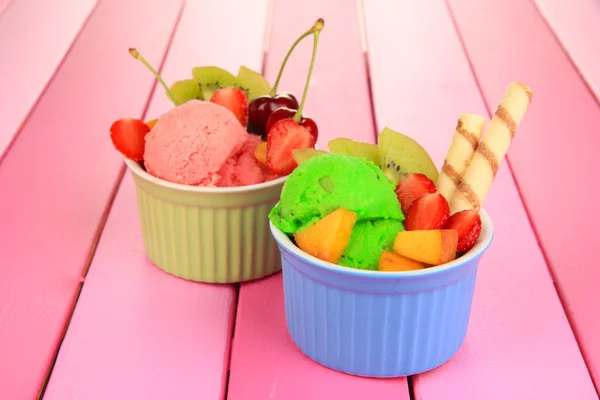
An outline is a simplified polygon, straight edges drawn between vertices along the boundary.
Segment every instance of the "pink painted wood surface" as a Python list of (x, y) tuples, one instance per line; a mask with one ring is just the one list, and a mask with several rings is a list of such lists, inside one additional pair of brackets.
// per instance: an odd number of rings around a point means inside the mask
[[(285, 321), (281, 274), (263, 280), (241, 285), (235, 334), (232, 349), (229, 395), (230, 400), (270, 399), (293, 400), (320, 399), (349, 399), (408, 400), (409, 396), (406, 379), (377, 380), (354, 377), (327, 369), (308, 359), (293, 344), (288, 334)], [(374, 141), (374, 136), (365, 64), (360, 42), (356, 3), (340, 0), (323, 2), (315, 0), (300, 3), (290, 0), (276, 2), (272, 22), (265, 75), (273, 82), (286, 51), (296, 37), (307, 29), (320, 17), (325, 18), (325, 28), (322, 33), (305, 113), (314, 118), (320, 129), (319, 145), (325, 149), (329, 140), (340, 135), (344, 135), (367, 141)], [(288, 63), (280, 89), (292, 91), (300, 98), (310, 60), (312, 40), (308, 39), (298, 47)]]
[(548, 23), (570, 57), (595, 94), (596, 98), (600, 101), (600, 60), (598, 48), (598, 38), (600, 38), (600, 3), (595, 0), (562, 1), (552, 0), (533, 0), (537, 7)]
[(2, 60), (0, 64), (0, 113), (2, 120), (0, 127), (0, 162), (4, 153), (66, 54), (95, 5), (97, 0), (57, 0), (52, 2), (32, 0), (15, 0), (12, 4), (0, 0), (0, 53)]
[(0, 165), (0, 247), (0, 400), (32, 399), (37, 395), (59, 344), (65, 324), (68, 318), (100, 223), (122, 166), (122, 158), (113, 148), (109, 138), (108, 129), (112, 121), (124, 115), (140, 116), (155, 80), (148, 74), (140, 73), (139, 65), (133, 62), (126, 49), (132, 43), (148, 47), (146, 56), (156, 65), (161, 60), (182, 3), (163, 0), (153, 0), (150, 6), (139, 8), (134, 0), (103, 0), (75, 42), (73, 48), (24, 125), (21, 133)]
[[(154, 267), (144, 254), (133, 182), (128, 172), (112, 209), (58, 358), (44, 400), (62, 400), (72, 395), (79, 399), (223, 399), (225, 393), (234, 310), (237, 298), (234, 286), (200, 284), (175, 278)], [(243, 0), (229, 0), (216, 3), (197, 0), (188, 0), (186, 4), (161, 74), (167, 82), (187, 77), (195, 65), (219, 65), (237, 73), (240, 63), (260, 71), (263, 55), (263, 36), (267, 12), (267, 0), (249, 3)], [(172, 106), (161, 87), (157, 87), (147, 113), (147, 119), (156, 117)], [(200, 40), (205, 33), (220, 31), (218, 40)], [(137, 73), (148, 76), (142, 65), (135, 64)], [(138, 48), (145, 53), (151, 45), (143, 42)], [(205, 19), (207, 8), (215, 15), (213, 19)], [(232, 28), (221, 31), (224, 24), (230, 24)]]
[[(444, 366), (415, 378), (415, 396), (419, 399), (546, 399), (597, 399), (592, 383), (556, 293), (507, 164), (503, 163), (485, 205), (495, 224), (495, 239), (480, 264), (470, 326), (465, 343), (457, 355)], [(390, 3), (364, 2), (373, 95), (378, 127), (389, 126), (414, 137), (429, 151), (437, 164), (441, 166), (460, 114), (466, 112), (488, 116), (445, 4), (435, 0), (417, 2), (404, 0), (392, 7)], [(523, 124), (519, 133), (522, 137), (534, 134), (532, 124)], [(482, 19), (478, 32), (490, 31), (491, 16)], [(527, 118), (532, 118), (540, 110), (537, 97)], [(495, 106), (499, 102), (502, 91), (489, 100)], [(504, 90), (512, 78), (505, 76), (501, 84)], [(495, 47), (489, 43), (486, 47), (488, 53)], [(521, 40), (514, 37), (509, 42)]]
[(44, 396), (44, 400), (83, 399), (87, 400), (172, 399), (222, 399), (227, 377), (228, 352), (236, 297), (232, 286), (213, 286), (186, 281), (167, 274), (154, 266), (145, 255), (141, 235), (133, 180), (128, 172), (117, 195), (71, 322)]
[(0, 0), (0, 14), (2, 14), (9, 6), (12, 2), (14, 0)]
[[(268, 0), (255, 0), (251, 2), (244, 0), (221, 0), (217, 2), (209, 0), (187, 0), (182, 18), (161, 74), (164, 80), (169, 84), (177, 80), (191, 78), (191, 71), (194, 66), (214, 65), (226, 69), (236, 76), (240, 65), (243, 65), (260, 72), (263, 60), (265, 28), (268, 10)], [(163, 87), (157, 85), (146, 118), (156, 118), (174, 106), (165, 94)], [(209, 41), (206, 33), (220, 31), (224, 25), (229, 27)], [(208, 13), (211, 17), (207, 18)]]
[(451, 5), (486, 100), (490, 106), (502, 95), (508, 81), (518, 78), (531, 86), (535, 92), (534, 104), (522, 125), (522, 133), (517, 135), (508, 157), (530, 215), (550, 264), (558, 290), (597, 388), (600, 392), (600, 292), (598, 288), (600, 273), (596, 260), (597, 229), (600, 224), (600, 192), (595, 187), (598, 169), (597, 150), (600, 145), (600, 108), (545, 22), (532, 3), (524, 1), (482, 2), (473, 3), (459, 0), (452, 0)]

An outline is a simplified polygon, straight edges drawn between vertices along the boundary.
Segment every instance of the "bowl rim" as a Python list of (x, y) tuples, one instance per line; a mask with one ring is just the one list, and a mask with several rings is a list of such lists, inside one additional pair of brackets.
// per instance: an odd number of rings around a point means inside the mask
[(491, 219), (485, 210), (481, 208), (480, 213), (482, 224), (482, 229), (479, 239), (469, 251), (460, 257), (448, 263), (419, 270), (411, 271), (388, 271), (366, 270), (352, 268), (331, 263), (319, 259), (303, 251), (292, 242), (289, 236), (281, 231), (269, 221), (271, 232), (277, 242), (287, 250), (311, 265), (336, 273), (360, 277), (375, 279), (396, 279), (422, 277), (430, 276), (457, 269), (483, 254), (491, 242), (494, 235), (494, 228)]
[(160, 186), (174, 190), (191, 193), (219, 194), (236, 193), (244, 193), (258, 191), (271, 188), (283, 184), (289, 175), (283, 176), (273, 180), (256, 184), (233, 187), (209, 187), (188, 185), (170, 182), (154, 176), (145, 171), (138, 162), (125, 158), (125, 165), (136, 175), (147, 182)]

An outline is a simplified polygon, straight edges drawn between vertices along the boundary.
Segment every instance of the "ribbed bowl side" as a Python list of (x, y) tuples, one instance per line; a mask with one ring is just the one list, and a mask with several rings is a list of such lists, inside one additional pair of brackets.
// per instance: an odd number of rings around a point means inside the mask
[(373, 377), (394, 377), (412, 375), (433, 369), (448, 361), (460, 348), (467, 332), (477, 269), (473, 268), (460, 279), (431, 290), (406, 293), (389, 293), (363, 292), (344, 289), (344, 275), (333, 285), (326, 281), (321, 281), (303, 273), (303, 261), (283, 254), (283, 279), (287, 327), (292, 339), (302, 352), (315, 361), (332, 369), (355, 375)]
[(184, 202), (170, 201), (147, 191), (138, 184), (136, 188), (141, 225), (146, 252), (151, 261), (166, 272), (185, 279), (213, 283), (231, 283), (257, 279), (275, 273), (281, 269), (280, 255), (275, 241), (269, 231), (268, 213), (277, 202), (277, 198), (257, 204), (231, 205), (224, 207), (202, 205), (198, 206)]

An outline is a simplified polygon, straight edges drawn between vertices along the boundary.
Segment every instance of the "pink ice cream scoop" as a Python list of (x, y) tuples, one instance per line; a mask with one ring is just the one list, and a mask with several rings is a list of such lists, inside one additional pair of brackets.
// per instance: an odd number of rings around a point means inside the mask
[(220, 179), (216, 186), (227, 187), (243, 186), (260, 183), (277, 178), (277, 175), (273, 173), (264, 165), (257, 161), (254, 155), (254, 149), (261, 143), (261, 139), (258, 135), (248, 134), (248, 138), (239, 151), (239, 152), (228, 159), (218, 173)]
[(254, 150), (261, 141), (259, 136), (248, 133), (229, 110), (215, 103), (200, 101), (191, 101), (175, 108), (160, 117), (152, 130), (146, 136), (144, 160), (147, 171), (154, 176), (172, 182), (190, 185), (230, 187), (251, 185), (274, 179), (279, 177), (255, 159)]
[(240, 151), (250, 136), (230, 111), (219, 105), (209, 102), (194, 100), (174, 108), (161, 116), (154, 127), (146, 136), (144, 159), (147, 171), (154, 176), (171, 182), (190, 185), (211, 186), (216, 186), (221, 179), (219, 172), (229, 159)]

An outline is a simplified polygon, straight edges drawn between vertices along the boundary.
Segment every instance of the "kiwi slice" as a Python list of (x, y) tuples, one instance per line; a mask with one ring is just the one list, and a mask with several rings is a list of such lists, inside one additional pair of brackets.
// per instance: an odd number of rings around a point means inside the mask
[(292, 150), (292, 156), (298, 165), (304, 162), (309, 159), (322, 154), (328, 153), (322, 150), (318, 150), (313, 148), (301, 148)]
[(219, 89), (233, 86), (236, 80), (236, 78), (229, 72), (221, 68), (214, 66), (205, 66), (203, 67), (196, 67), (192, 69), (192, 75), (194, 80), (198, 83), (202, 99), (202, 100), (209, 101), (215, 91)]
[(332, 140), (328, 144), (329, 150), (333, 153), (337, 153), (344, 154), (355, 157), (364, 158), (368, 161), (370, 161), (379, 166), (379, 149), (377, 144), (374, 144), (356, 141), (348, 138), (337, 138)]
[(396, 184), (400, 181), (405, 174), (412, 173), (422, 173), (435, 182), (437, 181), (438, 171), (432, 159), (422, 146), (413, 139), (407, 136), (392, 130), (386, 127), (379, 135), (378, 140), (379, 155), (381, 168), (386, 177)]
[(240, 66), (237, 77), (235, 82), (235, 86), (245, 91), (248, 97), (249, 102), (260, 96), (269, 94), (271, 91), (271, 87), (267, 80), (259, 73), (244, 66)]
[(188, 101), (196, 99), (201, 101), (202, 97), (198, 82), (193, 79), (187, 79), (174, 82), (171, 86), (170, 89), (173, 95), (177, 99), (178, 104), (182, 104)]

